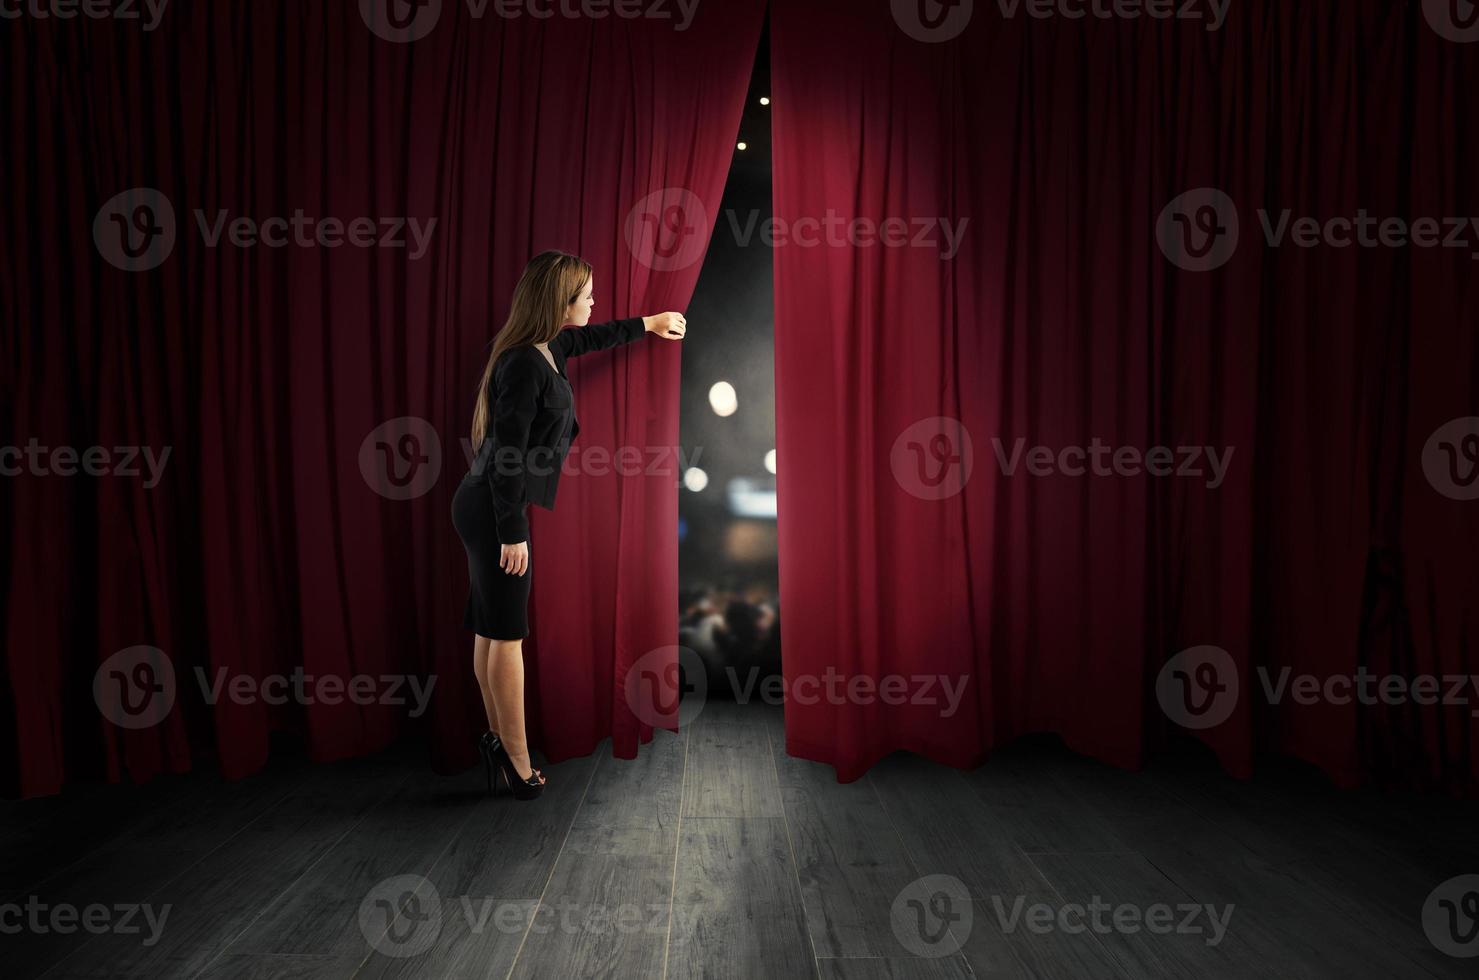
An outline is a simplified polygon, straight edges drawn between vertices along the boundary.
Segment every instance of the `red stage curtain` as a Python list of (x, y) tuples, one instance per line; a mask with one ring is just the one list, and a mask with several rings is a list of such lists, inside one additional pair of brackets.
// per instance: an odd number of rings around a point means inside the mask
[[(1450, 419), (1479, 415), (1473, 228), (1466, 248), (1276, 247), (1265, 240), (1258, 209), (1321, 219), (1479, 215), (1470, 175), (1479, 163), (1471, 102), (1479, 76), (1479, 46), (1448, 41), (1413, 2), (1233, 3), (1226, 23), (1132, 20), (1004, 17), (1005, 5), (786, 0), (773, 7), (775, 216), (797, 233), (775, 251), (779, 522), (788, 751), (834, 764), (845, 781), (898, 748), (967, 767), (1018, 733), (1057, 732), (1076, 750), (1132, 767), (1172, 728), (1156, 697), (1156, 677), (1172, 655), (1205, 644), (1226, 650), (1242, 690), (1225, 722), (1197, 732), (1232, 772), (1247, 773), (1256, 749), (1289, 753), (1317, 764), (1343, 785), (1395, 779), (1472, 794), (1479, 769), (1479, 728), (1468, 705), (1271, 704), (1259, 673), (1479, 675), (1479, 503), (1445, 497), (1423, 473), (1424, 445)], [(1187, 477), (1003, 474), (1019, 437), (1026, 447), (1214, 447), (1231, 457), (1221, 485)], [(1222, 190), (1240, 214), (1240, 241), (1225, 266), (1198, 272), (1171, 263), (1157, 244), (1157, 219), (1174, 197), (1200, 187)], [(830, 698), (814, 681), (829, 676), (943, 675), (966, 684), (958, 711), (923, 696), (892, 706), (877, 696)], [(907, 247), (833, 247), (818, 223), (828, 218), (905, 219)], [(962, 446), (968, 433), (974, 469), (939, 500), (928, 479)], [(933, 221), (931, 245), (917, 248), (918, 220)], [(953, 257), (941, 221), (963, 234)]]
[[(726, 175), (762, 22), (763, 0), (730, 0), (666, 18), (501, 18), (492, 4), (394, 5), (423, 18), (399, 35), (385, 24), (378, 1), (273, 2), (172, 4), (155, 30), (83, 19), (8, 23), (3, 33), (3, 206), (4, 388), (10, 445), (171, 447), (162, 481), (25, 475), (0, 481), (7, 702), (16, 733), (9, 781), (24, 796), (52, 792), (77, 775), (142, 780), (213, 752), (229, 776), (260, 768), (274, 730), (300, 731), (318, 761), (371, 751), (418, 723), (430, 729), (440, 768), (469, 765), (483, 713), (471, 672), (472, 636), (460, 627), (467, 586), (465, 557), (450, 521), (450, 498), (465, 470), (473, 390), (523, 264), (540, 249), (565, 248), (593, 262), (598, 321), (686, 306)], [(628, 709), (621, 689), (631, 662), (676, 637), (677, 471), (670, 451), (660, 473), (648, 468), (658, 450), (677, 446), (680, 345), (649, 338), (570, 363), (582, 430), (575, 450), (639, 446), (643, 466), (566, 475), (555, 514), (532, 508), (533, 636), (526, 642), (532, 742), (554, 759), (588, 752), (607, 734), (625, 757), (650, 733)], [(289, 677), (299, 666), (309, 675), (436, 678), (430, 711), (416, 723), (400, 704), (204, 704), (194, 671)], [(421, 255), (410, 230), (393, 230), (409, 247), (209, 246), (196, 219), (292, 217), (436, 220)], [(114, 652), (140, 644), (163, 649), (178, 681), (174, 709), (154, 726), (128, 731), (102, 719), (91, 690), (95, 671)], [(149, 272), (116, 269), (94, 248), (93, 219), (114, 194), (135, 187), (157, 188), (174, 209), (173, 252)], [(666, 188), (674, 201), (710, 201), (710, 215), (689, 207), (680, 257), (626, 231), (645, 196)], [(382, 443), (411, 462), (386, 483)]]

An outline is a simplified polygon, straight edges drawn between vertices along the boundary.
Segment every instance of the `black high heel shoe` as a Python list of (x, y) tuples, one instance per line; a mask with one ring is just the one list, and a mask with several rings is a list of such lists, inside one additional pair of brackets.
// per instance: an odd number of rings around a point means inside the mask
[(521, 778), (507, 750), (500, 742), (492, 753), (500, 773), (516, 800), (531, 800), (539, 797), (544, 789), (544, 783), (540, 778), (542, 774), (531, 766), (531, 776), (526, 780)]
[(478, 751), (483, 762), (488, 795), (493, 795), (495, 790), (494, 773), (494, 768), (497, 763), (495, 753), (502, 750), (501, 739), (490, 730), (480, 734), (478, 741)]

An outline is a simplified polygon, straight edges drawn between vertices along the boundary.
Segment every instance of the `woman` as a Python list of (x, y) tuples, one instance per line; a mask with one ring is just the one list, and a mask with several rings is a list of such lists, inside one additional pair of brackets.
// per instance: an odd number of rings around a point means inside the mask
[(565, 359), (633, 341), (647, 332), (675, 341), (685, 336), (686, 319), (673, 312), (588, 326), (593, 306), (593, 268), (579, 257), (549, 250), (531, 259), (515, 289), (508, 319), (495, 338), (478, 390), (472, 421), (472, 445), (478, 449), (471, 469), (454, 495), (451, 518), (468, 555), (470, 586), (464, 624), (475, 633), (474, 668), (490, 728), (478, 740), (491, 793), (495, 765), (518, 799), (533, 799), (541, 793), (546, 779), (531, 766), (524, 726), (522, 640), (528, 635), (527, 606), (531, 582), (527, 506), (531, 503), (553, 510), (562, 463), (579, 428)]

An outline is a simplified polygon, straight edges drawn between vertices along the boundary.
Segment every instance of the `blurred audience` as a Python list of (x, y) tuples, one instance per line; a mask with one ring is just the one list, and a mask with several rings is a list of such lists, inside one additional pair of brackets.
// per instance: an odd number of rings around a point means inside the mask
[(778, 596), (770, 589), (757, 584), (740, 588), (701, 587), (681, 590), (680, 599), (679, 643), (695, 652), (706, 667), (708, 697), (760, 700), (765, 677), (780, 674), (780, 632)]

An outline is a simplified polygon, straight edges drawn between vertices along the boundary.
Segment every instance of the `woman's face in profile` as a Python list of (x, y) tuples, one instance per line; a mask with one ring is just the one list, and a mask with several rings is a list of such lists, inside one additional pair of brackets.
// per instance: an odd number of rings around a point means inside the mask
[(594, 281), (593, 277), (587, 283), (579, 297), (567, 307), (566, 318), (566, 325), (577, 326), (584, 326), (588, 324), (593, 310), (593, 289)]

